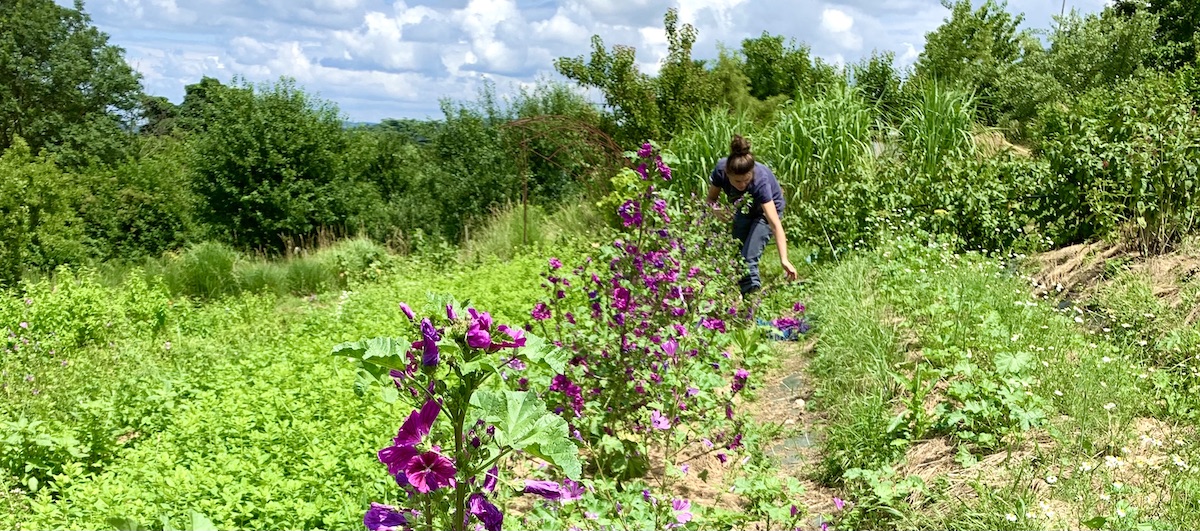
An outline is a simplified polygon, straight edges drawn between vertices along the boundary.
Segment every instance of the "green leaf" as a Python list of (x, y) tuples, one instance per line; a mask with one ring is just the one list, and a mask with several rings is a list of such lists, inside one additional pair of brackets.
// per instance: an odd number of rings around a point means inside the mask
[(1018, 373), (1028, 366), (1032, 360), (1032, 355), (1027, 352), (1018, 352), (1014, 353), (1002, 352), (996, 355), (994, 361), (998, 372), (1003, 373)]
[(38, 488), (39, 483), (36, 477), (31, 476), (27, 480), (27, 485), (29, 488), (30, 492), (36, 492)]
[(484, 420), (496, 426), (496, 439), (499, 444), (528, 452), (561, 468), (569, 478), (578, 479), (581, 473), (581, 465), (577, 456), (577, 448), (569, 438), (567, 422), (562, 418), (547, 411), (544, 403), (534, 393), (514, 391), (504, 391), (499, 393), (479, 392), (472, 397), (472, 404), (482, 409)]
[(191, 531), (217, 531), (216, 527), (205, 515), (193, 510), (191, 513)]
[(1102, 516), (1097, 516), (1082, 522), (1081, 523), (1085, 526), (1091, 529), (1104, 529), (1107, 525), (1107, 519)]
[(404, 370), (407, 365), (407, 353), (411, 346), (411, 342), (401, 338), (387, 338), (379, 337), (366, 340), (342, 343), (333, 347), (332, 355), (350, 357), (360, 361), (389, 369)]
[(117, 531), (142, 531), (142, 528), (137, 520), (131, 518), (119, 517), (111, 517), (106, 519), (107, 524)]
[(163, 527), (163, 531), (181, 531), (173, 526), (169, 518), (165, 515), (160, 515), (160, 521)]
[(549, 346), (543, 338), (526, 333), (526, 345), (518, 350), (517, 355), (523, 357), (532, 364), (548, 368), (556, 374), (564, 373), (570, 355), (567, 350), (562, 348)]

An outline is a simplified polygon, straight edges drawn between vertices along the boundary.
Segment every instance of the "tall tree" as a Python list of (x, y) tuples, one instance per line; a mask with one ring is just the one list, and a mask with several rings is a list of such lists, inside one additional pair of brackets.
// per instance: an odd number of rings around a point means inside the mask
[(719, 101), (719, 87), (702, 63), (692, 59), (692, 49), (697, 37), (697, 29), (690, 24), (678, 25), (678, 11), (672, 7), (665, 15), (664, 22), (669, 52), (657, 78), (657, 102), (666, 134), (673, 134), (689, 124), (692, 118)]
[(1159, 65), (1164, 68), (1172, 69), (1196, 63), (1200, 52), (1200, 3), (1193, 0), (1118, 0), (1114, 5), (1115, 10), (1127, 16), (1142, 12), (1153, 14), (1158, 18), (1158, 25), (1154, 35), (1154, 42), (1158, 46), (1159, 58)]
[(15, 137), (23, 137), (34, 151), (61, 143), (66, 135), (78, 134), (80, 128), (99, 130), (129, 129), (113, 127), (112, 123), (127, 125), (131, 122), (141, 94), (139, 77), (124, 60), (122, 49), (108, 43), (108, 36), (92, 26), (90, 17), (84, 12), (82, 0), (76, 0), (73, 8), (59, 6), (52, 0), (5, 0), (0, 3), (0, 151), (9, 147)]
[(661, 126), (661, 120), (656, 100), (656, 86), (653, 78), (639, 71), (636, 64), (636, 49), (623, 45), (614, 45), (610, 53), (599, 35), (592, 35), (592, 55), (587, 61), (583, 56), (557, 58), (554, 63), (556, 71), (582, 86), (599, 89), (604, 95), (606, 105), (613, 113), (619, 129), (617, 140), (628, 145), (659, 137)]
[(1017, 31), (1024, 15), (1013, 15), (1007, 11), (1007, 1), (986, 0), (978, 9), (974, 9), (970, 0), (958, 0), (952, 3), (943, 0), (943, 5), (951, 10), (950, 17), (934, 31), (926, 34), (926, 45), (916, 64), (915, 75), (919, 79), (948, 84), (973, 91), (983, 119), (990, 124), (995, 124), (999, 118), (997, 84), (1002, 71), (1019, 59), (1028, 31)]

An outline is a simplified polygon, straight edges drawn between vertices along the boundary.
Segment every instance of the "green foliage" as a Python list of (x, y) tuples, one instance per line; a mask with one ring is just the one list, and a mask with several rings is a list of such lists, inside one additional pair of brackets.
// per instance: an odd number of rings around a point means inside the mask
[(343, 173), (341, 153), (345, 150), (346, 142), (337, 109), (331, 104), (314, 100), (287, 79), (270, 86), (222, 88), (209, 95), (213, 99), (204, 118), (204, 129), (195, 140), (195, 154), (190, 165), (194, 171), (193, 187), (204, 200), (202, 215), (212, 228), (226, 240), (244, 248), (279, 250), (283, 244), (281, 236), (303, 236), (315, 233), (317, 228), (340, 225), (353, 209), (355, 186)]
[(710, 78), (709, 73), (701, 63), (692, 59), (692, 48), (697, 37), (696, 28), (689, 23), (678, 28), (678, 11), (672, 7), (664, 17), (664, 24), (668, 46), (668, 52), (655, 83), (657, 91), (656, 100), (661, 118), (663, 131), (669, 135), (677, 132), (687, 125), (691, 118), (709, 108), (717, 98), (717, 86)]
[(238, 286), (234, 273), (234, 265), (238, 258), (237, 251), (224, 244), (213, 242), (205, 242), (192, 245), (177, 257), (168, 261), (164, 273), (164, 279), (171, 292), (185, 296), (203, 298), (215, 298), (236, 292)]
[(1190, 97), (1168, 76), (1154, 75), (1127, 83), (1116, 90), (1097, 90), (1089, 93), (1071, 110), (1059, 109), (1047, 114), (1041, 136), (1041, 151), (1055, 175), (1063, 176), (1051, 192), (1074, 216), (1063, 229), (1066, 241), (1071, 241), (1114, 233), (1119, 229), (1128, 229), (1137, 244), (1147, 251), (1158, 252), (1168, 249), (1196, 226), (1195, 195), (1200, 182), (1197, 178), (1197, 152), (1200, 148), (1200, 121), (1194, 114)]
[(52, 158), (32, 155), (28, 145), (18, 137), (0, 158), (0, 268), (0, 285), (13, 285), (20, 277), (26, 267), (51, 269), (61, 264), (80, 261), (87, 257), (88, 251), (84, 244), (82, 220), (76, 215), (81, 192), (73, 179), (58, 168)]
[(554, 63), (557, 72), (582, 86), (598, 89), (604, 94), (606, 106), (610, 109), (619, 128), (619, 133), (615, 140), (623, 145), (635, 145), (648, 139), (661, 137), (661, 116), (656, 101), (656, 87), (653, 78), (639, 71), (636, 65), (636, 53), (634, 48), (622, 45), (615, 45), (610, 53), (599, 35), (592, 35), (592, 54), (587, 60), (583, 56), (557, 58)]
[[(117, 141), (129, 135), (121, 132), (121, 126), (136, 105), (141, 91), (138, 74), (123, 60), (123, 50), (108, 43), (108, 36), (94, 27), (79, 1), (73, 8), (61, 6), (50, 0), (15, 0), (0, 4), (0, 92), (0, 150), (7, 150), (18, 137), (25, 139), (35, 152), (60, 144), (75, 137), (82, 131), (104, 130), (107, 137), (98, 140)], [(111, 162), (97, 146), (79, 145), (79, 157), (66, 157), (68, 162), (89, 158), (92, 152), (104, 159)]]
[(1200, 25), (1200, 14), (1191, 3), (1184, 0), (1117, 0), (1113, 8), (1124, 16), (1136, 17), (1143, 14), (1151, 14), (1159, 20), (1153, 38), (1153, 42), (1157, 49), (1156, 53), (1158, 66), (1164, 69), (1175, 69), (1196, 63), (1200, 45), (1197, 29)]
[(894, 65), (895, 56), (893, 52), (873, 52), (870, 57), (850, 67), (851, 84), (859, 91), (864, 99), (875, 107), (878, 116), (888, 123), (898, 123), (900, 119), (899, 114), (901, 106), (901, 81), (899, 73)]
[(838, 77), (833, 67), (811, 57), (809, 48), (805, 45), (797, 45), (794, 40), (785, 45), (783, 36), (770, 34), (764, 31), (760, 37), (742, 40), (741, 54), (744, 58), (744, 72), (749, 81), (750, 94), (761, 100), (766, 100), (778, 95), (799, 99), (812, 96), (824, 85), (832, 82)]
[(865, 226), (865, 220), (874, 209), (879, 186), (874, 177), (874, 159), (872, 153), (874, 111), (851, 87), (843, 86), (829, 91), (820, 97), (800, 100), (781, 109), (775, 121), (767, 128), (756, 149), (760, 159), (771, 167), (780, 180), (788, 201), (785, 217), (790, 240), (836, 253), (858, 240), (869, 237), (871, 230)]
[(934, 31), (926, 35), (926, 44), (915, 66), (915, 77), (921, 80), (952, 85), (973, 93), (979, 104), (978, 113), (987, 124), (997, 124), (1001, 102), (997, 94), (997, 86), (1002, 70), (1019, 59), (1028, 30), (1017, 31), (1023, 20), (1023, 15), (1014, 16), (1007, 11), (1007, 3), (1003, 1), (986, 0), (975, 10), (970, 0), (956, 0), (953, 4), (945, 3), (951, 10), (950, 17)]

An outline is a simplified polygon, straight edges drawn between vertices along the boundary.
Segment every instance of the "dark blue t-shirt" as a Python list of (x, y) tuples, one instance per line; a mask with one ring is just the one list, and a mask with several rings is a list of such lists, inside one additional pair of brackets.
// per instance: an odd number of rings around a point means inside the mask
[[(745, 195), (749, 193), (752, 203), (749, 207), (747, 215), (752, 218), (763, 217), (762, 204), (769, 202), (773, 202), (777, 212), (781, 218), (786, 204), (780, 185), (771, 170), (763, 164), (756, 162), (753, 177), (744, 191), (736, 189), (729, 180), (726, 174), (727, 158), (722, 158), (718, 162), (710, 177), (710, 184), (723, 190), (731, 203), (735, 203)], [(741, 207), (737, 211), (744, 211)]]

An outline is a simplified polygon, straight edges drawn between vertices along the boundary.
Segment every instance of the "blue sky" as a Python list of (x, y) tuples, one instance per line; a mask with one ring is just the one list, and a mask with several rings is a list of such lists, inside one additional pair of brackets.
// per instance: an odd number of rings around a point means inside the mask
[[(911, 64), (921, 50), (925, 34), (938, 26), (949, 13), (938, 0), (369, 0), (86, 0), (85, 9), (112, 43), (125, 49), (126, 60), (141, 73), (147, 92), (181, 102), (185, 86), (207, 75), (228, 83), (236, 76), (252, 82), (273, 81), (284, 75), (294, 78), (308, 91), (337, 104), (349, 121), (377, 121), (383, 118), (440, 118), (439, 99), (473, 100), (484, 77), (494, 82), (500, 93), (510, 93), (544, 78), (559, 79), (552, 66), (554, 57), (589, 55), (591, 35), (599, 33), (607, 44), (634, 45), (643, 71), (656, 73), (659, 60), (667, 53), (661, 18), (669, 7), (678, 7), (682, 21), (694, 24), (700, 33), (693, 55), (698, 58), (715, 58), (720, 44), (736, 48), (744, 38), (758, 36), (764, 31), (809, 43), (814, 54), (834, 63), (852, 62), (877, 50), (894, 51), (901, 66)], [(1063, 6), (1058, 0), (1009, 0), (1009, 10), (1026, 14), (1026, 27), (1047, 28)], [(1066, 6), (1086, 13), (1101, 10), (1105, 0), (1067, 0)]]

